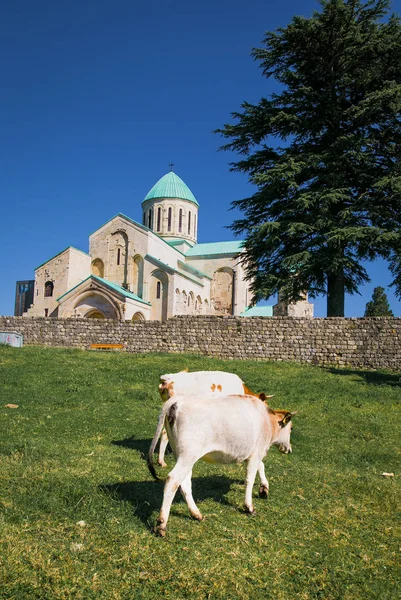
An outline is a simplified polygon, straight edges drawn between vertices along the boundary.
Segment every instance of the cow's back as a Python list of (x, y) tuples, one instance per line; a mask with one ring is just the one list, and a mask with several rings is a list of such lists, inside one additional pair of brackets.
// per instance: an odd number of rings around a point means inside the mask
[(197, 372), (182, 372), (174, 374), (169, 374), (161, 376), (161, 381), (169, 386), (169, 396), (178, 395), (191, 395), (213, 397), (219, 397), (233, 395), (240, 395), (245, 393), (244, 383), (238, 375), (219, 371), (201, 371)]

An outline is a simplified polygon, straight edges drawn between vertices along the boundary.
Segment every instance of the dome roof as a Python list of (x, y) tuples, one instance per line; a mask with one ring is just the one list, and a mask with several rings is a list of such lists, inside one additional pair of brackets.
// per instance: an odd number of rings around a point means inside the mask
[(157, 182), (148, 193), (144, 199), (144, 202), (150, 199), (163, 198), (175, 198), (184, 199), (194, 203), (197, 207), (199, 205), (195, 197), (191, 191), (181, 178), (177, 176), (174, 172), (170, 171), (160, 179)]

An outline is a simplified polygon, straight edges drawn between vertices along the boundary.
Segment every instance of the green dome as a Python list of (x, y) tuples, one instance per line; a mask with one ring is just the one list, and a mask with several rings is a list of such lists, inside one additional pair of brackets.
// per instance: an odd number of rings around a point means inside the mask
[(195, 197), (191, 191), (181, 178), (171, 171), (162, 177), (151, 189), (146, 196), (143, 202), (151, 199), (162, 198), (176, 198), (188, 200), (199, 206), (199, 205)]

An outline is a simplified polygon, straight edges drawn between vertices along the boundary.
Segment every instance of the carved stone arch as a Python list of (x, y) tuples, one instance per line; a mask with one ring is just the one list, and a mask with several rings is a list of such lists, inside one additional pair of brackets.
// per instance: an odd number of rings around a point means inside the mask
[(101, 278), (104, 278), (104, 265), (103, 261), (99, 258), (97, 258), (92, 261), (92, 274)]
[(132, 317), (132, 321), (134, 322), (145, 321), (145, 316), (139, 311), (137, 311)]
[[(109, 278), (111, 274), (111, 279), (126, 289), (129, 287), (127, 281), (128, 277), (128, 266), (129, 244), (129, 239), (125, 229), (119, 228), (111, 234), (112, 239), (115, 238), (113, 251), (115, 255), (111, 265), (111, 273), (109, 273)], [(119, 240), (117, 236), (121, 236), (123, 243), (119, 243)], [(120, 252), (122, 248), (124, 252)]]
[(105, 318), (123, 320), (123, 314), (120, 307), (113, 297), (102, 290), (94, 289), (90, 289), (78, 295), (74, 301), (73, 310), (74, 314), (78, 316), (87, 317), (92, 311), (98, 311), (104, 314)]
[(188, 312), (191, 313), (194, 311), (194, 307), (195, 301), (194, 293), (191, 291), (188, 295)]
[(204, 309), (204, 314), (210, 314), (210, 310), (209, 303), (207, 299), (205, 299), (204, 302), (204, 306), (203, 311)]
[(233, 270), (228, 267), (224, 267), (215, 271), (211, 285), (211, 301), (215, 314), (232, 314), (233, 277)]
[(151, 304), (151, 320), (167, 320), (168, 302), (169, 279), (167, 273), (166, 273), (160, 269), (155, 269), (151, 274), (149, 300)]
[(143, 298), (143, 289), (144, 267), (144, 261), (141, 255), (138, 254), (133, 257), (132, 266), (132, 291), (141, 298)]

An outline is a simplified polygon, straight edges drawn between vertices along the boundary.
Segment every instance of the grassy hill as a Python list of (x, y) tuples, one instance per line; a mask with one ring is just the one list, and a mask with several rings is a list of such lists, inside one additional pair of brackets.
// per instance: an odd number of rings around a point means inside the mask
[[(259, 598), (281, 600), (305, 599), (378, 600), (398, 598), (401, 590), (400, 559), (400, 438), (401, 375), (372, 372), (331, 370), (288, 364), (245, 361), (222, 361), (206, 357), (171, 355), (139, 355), (30, 347), (19, 349), (0, 346), (0, 599), (180, 599), (236, 599)], [(223, 370), (238, 373), (251, 389), (275, 395), (270, 406), (297, 411), (292, 438), (293, 454), (285, 457), (272, 448), (265, 461), (271, 492), (268, 500), (255, 499), (256, 516), (250, 518), (243, 513), (244, 489), (244, 465), (215, 466), (200, 462), (194, 467), (194, 498), (206, 519), (201, 523), (193, 522), (179, 493), (173, 505), (166, 539), (157, 538), (151, 533), (162, 501), (163, 486), (152, 480), (143, 459), (153, 436), (160, 407), (157, 389), (160, 374), (186, 369), (195, 370)], [(175, 463), (171, 455), (166, 458), (171, 466)], [(383, 476), (382, 472), (395, 473), (394, 477)]]

